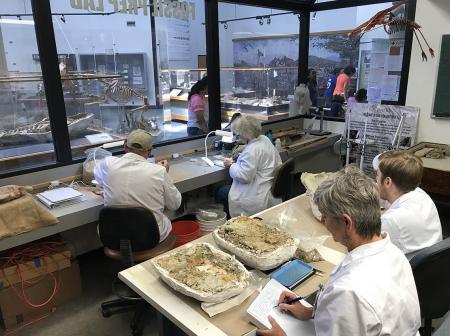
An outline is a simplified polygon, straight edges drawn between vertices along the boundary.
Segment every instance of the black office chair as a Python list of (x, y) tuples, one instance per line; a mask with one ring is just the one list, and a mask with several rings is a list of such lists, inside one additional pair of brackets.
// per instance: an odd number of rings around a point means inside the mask
[(450, 310), (450, 237), (442, 241), (422, 250), (409, 261), (411, 265), (417, 288), (422, 319), (424, 318), (424, 326), (422, 336), (430, 336), (432, 333), (432, 320), (443, 316)]
[(293, 177), (292, 172), (295, 166), (295, 161), (291, 157), (281, 165), (277, 168), (274, 174), (274, 178), (272, 183), (271, 190), (272, 195), (276, 198), (281, 198), (283, 202), (291, 198), (291, 192), (293, 181)]
[[(104, 247), (104, 251), (105, 255), (115, 260), (122, 261), (125, 268), (133, 266), (135, 262), (139, 262), (147, 260), (172, 249), (175, 245), (176, 237), (171, 233), (163, 242), (159, 243), (160, 237), (159, 228), (156, 220), (153, 214), (150, 210), (140, 207), (134, 207), (120, 206), (110, 207), (106, 206), (100, 211), (99, 220), (99, 235)], [(105, 318), (115, 314), (130, 311), (136, 311), (130, 326), (132, 331), (132, 335), (137, 336), (142, 334), (144, 321), (145, 312), (150, 309), (149, 305), (141, 298), (133, 292), (129, 295), (120, 294), (118, 288), (120, 284), (125, 287), (116, 276), (113, 282), (113, 290), (119, 299), (101, 303), (102, 314)], [(127, 292), (131, 291), (127, 286)]]

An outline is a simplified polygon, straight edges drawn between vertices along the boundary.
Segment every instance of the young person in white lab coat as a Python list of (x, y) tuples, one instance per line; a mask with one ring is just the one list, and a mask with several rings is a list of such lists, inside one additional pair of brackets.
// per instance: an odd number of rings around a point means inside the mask
[(256, 118), (244, 115), (234, 121), (230, 128), (239, 139), (239, 142), (246, 145), (244, 149), (235, 163), (232, 158), (225, 158), (224, 162), (225, 166), (229, 166), (229, 172), (233, 182), (228, 195), (229, 210), (231, 217), (238, 216), (242, 214), (248, 216), (259, 212), (281, 202), (281, 200), (273, 197), (270, 191), (274, 175), (274, 171), (282, 162), (279, 153), (269, 139), (265, 136), (261, 134), (262, 130), (260, 122)]
[[(374, 181), (354, 166), (349, 166), (323, 182), (315, 192), (314, 199), (322, 215), (322, 222), (333, 236), (334, 240), (346, 246), (348, 253), (341, 263), (331, 273), (329, 279), (319, 294), (315, 308), (307, 307), (298, 302), (288, 305), (284, 301), (297, 297), (293, 293), (284, 291), (279, 298), (279, 308), (301, 320), (314, 319), (316, 336), (371, 335), (419, 335), (418, 330), (421, 323), (420, 310), (417, 292), (410, 264), (402, 252), (390, 242), (389, 235), (381, 230), (379, 199), (378, 189)], [(268, 330), (258, 330), (257, 334), (268, 336), (286, 335), (276, 321), (270, 316), (272, 328)]]
[(386, 212), (381, 216), (382, 226), (382, 230), (389, 233), (392, 243), (395, 245), (410, 259), (422, 249), (430, 246), (442, 240), (442, 229), (440, 219), (435, 205), (431, 198), (419, 186), (422, 178), (423, 170), (422, 160), (414, 155), (404, 151), (390, 151), (382, 154), (379, 159), (376, 179), (380, 194), (381, 199), (388, 201), (390, 205)]
[(171, 230), (171, 221), (163, 212), (165, 207), (171, 210), (175, 210), (179, 208), (182, 198), (180, 193), (173, 183), (168, 174), (169, 168), (167, 161), (162, 161), (157, 164), (152, 163), (147, 160), (152, 148), (152, 137), (148, 132), (139, 129), (131, 132), (128, 136), (124, 145), (124, 149), (126, 154), (121, 157), (108, 157), (95, 167), (94, 174), (96, 180), (103, 189), (104, 195), (104, 204), (108, 206), (120, 205), (137, 206), (143, 207), (152, 211), (158, 223), (161, 242), (167, 237)]

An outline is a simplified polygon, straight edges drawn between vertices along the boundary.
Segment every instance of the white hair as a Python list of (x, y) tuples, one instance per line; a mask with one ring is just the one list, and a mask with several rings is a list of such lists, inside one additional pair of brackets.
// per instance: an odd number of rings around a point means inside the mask
[(262, 133), (262, 129), (261, 124), (256, 118), (251, 116), (244, 115), (234, 121), (231, 126), (231, 130), (236, 134), (249, 140), (257, 138)]
[(328, 216), (338, 219), (344, 214), (349, 215), (354, 222), (356, 231), (361, 237), (370, 238), (374, 235), (380, 234), (381, 226), (378, 188), (374, 180), (365, 175), (357, 166), (350, 165), (331, 176), (320, 184), (314, 193), (314, 200), (321, 212)]

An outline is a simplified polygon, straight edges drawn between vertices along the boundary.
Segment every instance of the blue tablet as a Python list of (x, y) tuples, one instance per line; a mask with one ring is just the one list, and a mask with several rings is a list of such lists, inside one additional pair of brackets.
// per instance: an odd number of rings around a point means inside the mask
[(314, 274), (315, 271), (313, 267), (305, 263), (300, 260), (296, 259), (289, 262), (283, 265), (278, 269), (271, 274), (271, 278), (276, 280), (287, 288), (292, 289), (310, 276)]

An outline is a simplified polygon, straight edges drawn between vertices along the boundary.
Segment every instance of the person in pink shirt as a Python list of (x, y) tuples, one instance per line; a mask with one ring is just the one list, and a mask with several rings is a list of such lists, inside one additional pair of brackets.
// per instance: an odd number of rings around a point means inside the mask
[(194, 84), (189, 93), (188, 98), (188, 115), (187, 132), (189, 136), (201, 135), (207, 133), (208, 129), (205, 117), (205, 113), (208, 109), (207, 105), (208, 105), (206, 96), (208, 88), (207, 82), (207, 78), (206, 76)]

